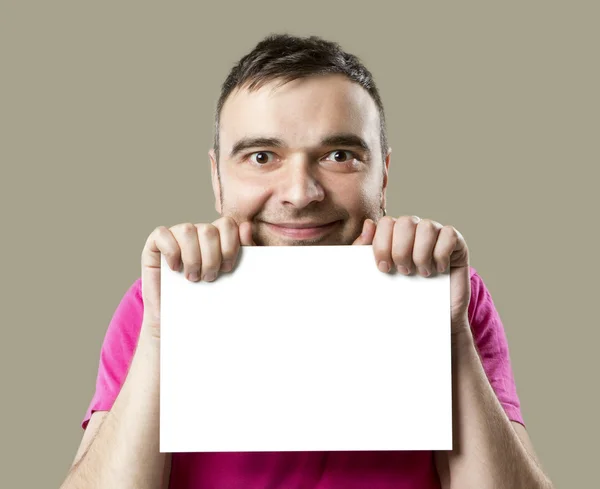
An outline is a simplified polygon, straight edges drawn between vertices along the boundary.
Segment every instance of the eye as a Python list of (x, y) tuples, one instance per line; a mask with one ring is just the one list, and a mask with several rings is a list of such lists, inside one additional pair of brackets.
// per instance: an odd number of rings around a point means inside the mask
[(330, 155), (334, 155), (333, 157), (334, 161), (335, 161), (339, 163), (344, 163), (348, 161), (348, 159), (344, 158), (344, 154), (349, 155), (350, 155), (350, 159), (355, 158), (356, 156), (353, 152), (345, 150), (337, 150), (330, 153), (328, 154)]
[[(267, 151), (262, 151), (258, 152), (255, 152), (250, 154), (249, 156), (252, 162), (255, 164), (260, 166), (269, 163), (268, 155), (272, 155), (272, 153)], [(253, 156), (256, 156), (256, 160), (252, 159)]]

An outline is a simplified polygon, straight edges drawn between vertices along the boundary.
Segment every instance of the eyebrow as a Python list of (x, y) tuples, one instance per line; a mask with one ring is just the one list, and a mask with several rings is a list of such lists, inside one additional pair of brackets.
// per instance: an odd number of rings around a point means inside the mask
[[(320, 141), (319, 146), (335, 146), (355, 148), (365, 151), (369, 157), (371, 153), (370, 147), (364, 139), (352, 133), (337, 133), (325, 137)], [(234, 144), (229, 156), (231, 159), (243, 151), (251, 148), (262, 147), (270, 147), (285, 148), (286, 144), (282, 139), (271, 137), (247, 137), (239, 140)]]

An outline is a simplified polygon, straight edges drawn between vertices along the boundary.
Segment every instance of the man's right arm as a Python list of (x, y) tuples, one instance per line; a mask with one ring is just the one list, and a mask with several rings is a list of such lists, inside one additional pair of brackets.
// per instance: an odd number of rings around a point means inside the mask
[[(214, 280), (219, 272), (228, 272), (233, 269), (241, 245), (254, 246), (251, 222), (245, 222), (239, 226), (233, 218), (223, 217), (210, 224), (183, 223), (169, 228), (160, 225), (148, 236), (142, 255), (141, 297), (133, 286), (121, 302), (111, 322), (103, 345), (96, 391), (99, 401), (93, 400), (89, 409), (110, 407), (99, 418), (97, 409), (86, 428), (96, 430), (85, 434), (74, 462), (61, 489), (112, 489), (116, 487), (158, 489), (169, 487), (171, 455), (159, 453), (159, 428), (160, 312), (160, 286), (161, 256), (165, 256), (171, 269), (180, 273), (182, 266), (186, 278), (191, 281)], [(135, 333), (135, 325), (140, 325), (139, 336)], [(124, 375), (130, 358), (130, 370)]]
[[(141, 334), (129, 371), (121, 389), (110, 411), (94, 413), (87, 427), (75, 460), (61, 489), (71, 489), (80, 488), (99, 489), (120, 487), (154, 489), (167, 488), (170, 474), (171, 454), (159, 453), (159, 372), (160, 358), (159, 339), (147, 334)], [(150, 327), (143, 325), (142, 331), (149, 331)]]

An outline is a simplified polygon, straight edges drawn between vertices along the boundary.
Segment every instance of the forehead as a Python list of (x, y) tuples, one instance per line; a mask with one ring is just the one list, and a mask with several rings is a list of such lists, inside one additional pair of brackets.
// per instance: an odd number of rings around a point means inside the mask
[(341, 75), (316, 76), (295, 80), (278, 87), (279, 80), (270, 82), (259, 89), (251, 92), (244, 88), (233, 92), (223, 106), (220, 119), (219, 136), (221, 146), (225, 149), (230, 147), (238, 138), (250, 136), (280, 137), (293, 147), (303, 147), (315, 143), (327, 134), (342, 132), (355, 134), (368, 141), (374, 150), (379, 134), (379, 116), (376, 104), (365, 89)]

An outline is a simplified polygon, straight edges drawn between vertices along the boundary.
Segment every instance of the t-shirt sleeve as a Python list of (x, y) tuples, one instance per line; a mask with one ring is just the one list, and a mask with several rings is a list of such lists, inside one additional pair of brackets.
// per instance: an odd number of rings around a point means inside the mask
[(124, 382), (137, 345), (143, 317), (143, 301), (141, 293), (141, 278), (138, 278), (125, 293), (116, 310), (109, 324), (101, 349), (95, 392), (81, 424), (85, 430), (92, 414), (96, 411), (106, 411), (110, 410)]
[(496, 309), (490, 293), (483, 281), (475, 269), (471, 266), (471, 297), (468, 311), (471, 328), (483, 367), (489, 381), (496, 395), (509, 419), (524, 425), (524, 421), (522, 416), (510, 359), (508, 344), (503, 324)]

